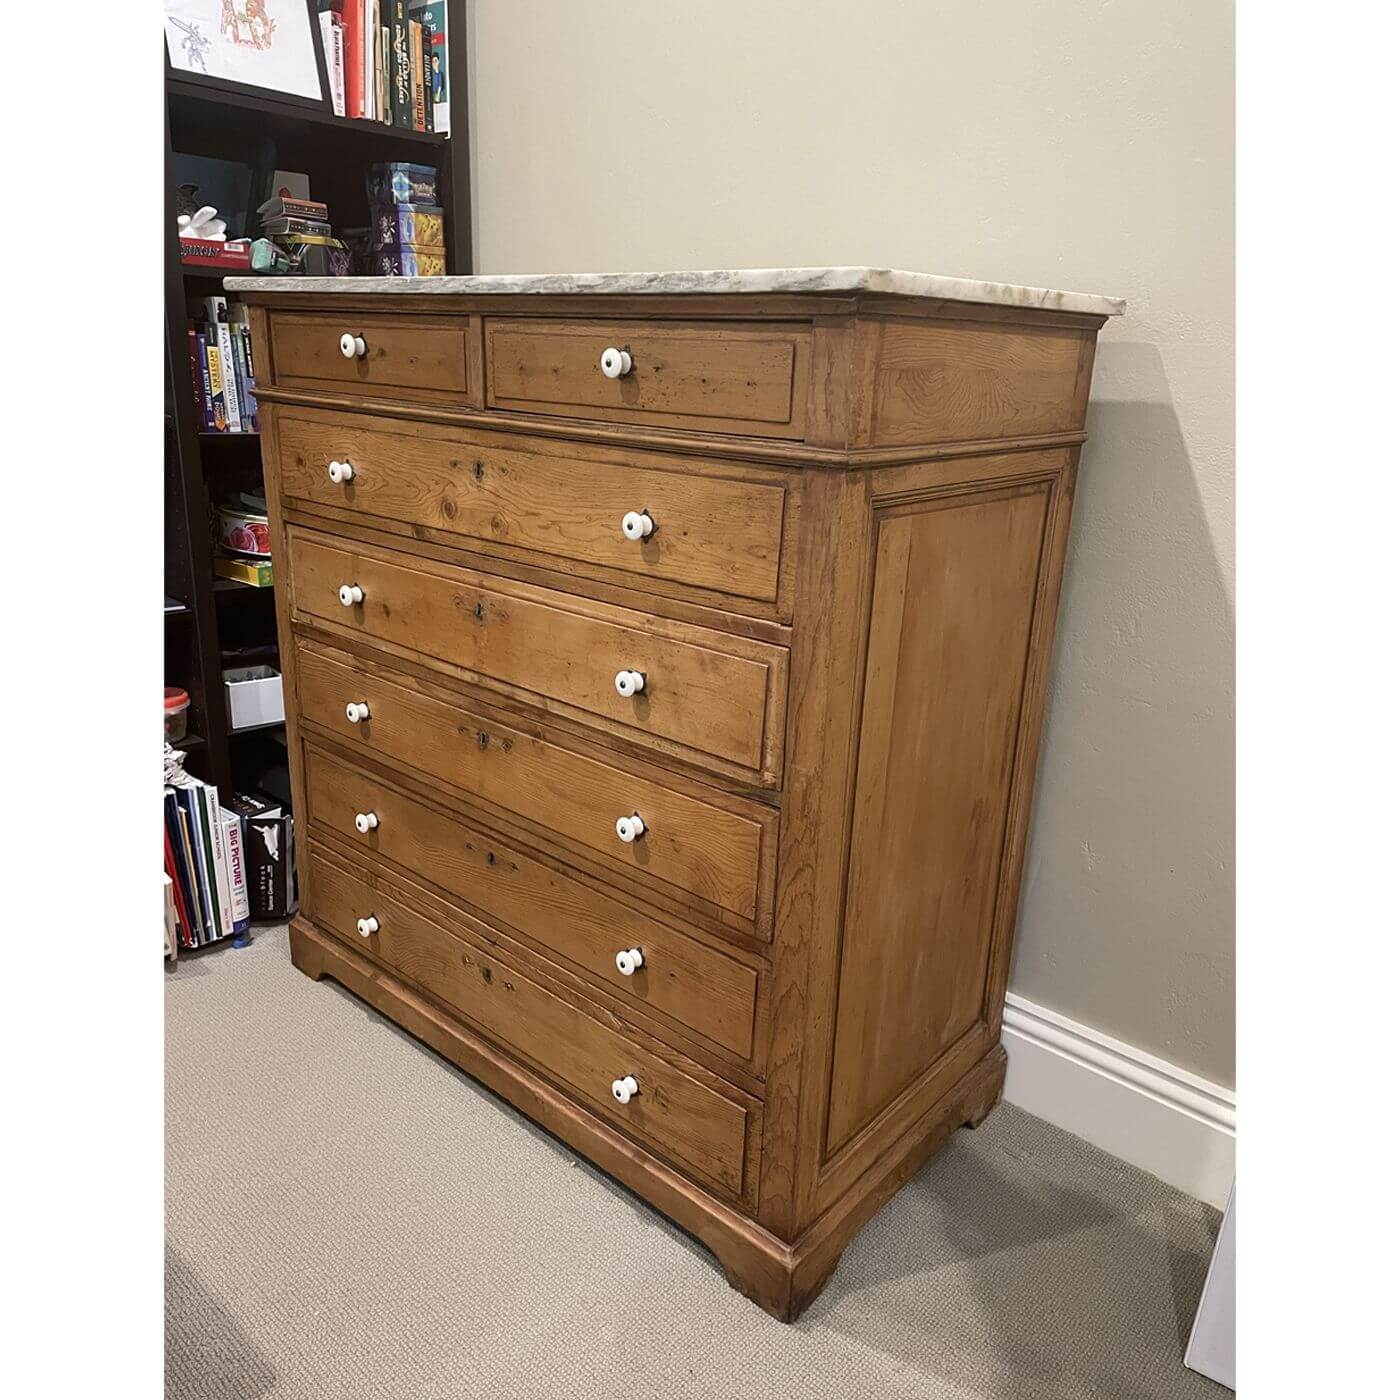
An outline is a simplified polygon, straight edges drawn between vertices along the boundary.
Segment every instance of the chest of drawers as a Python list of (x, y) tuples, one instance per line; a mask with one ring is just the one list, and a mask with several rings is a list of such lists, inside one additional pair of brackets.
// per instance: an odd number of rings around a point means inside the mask
[(988, 1113), (1005, 1077), (1000, 1031), (1056, 607), (1098, 327), (1122, 307), (1109, 299), (857, 269), (792, 272), (417, 280), (231, 279), (252, 308), (303, 897), (290, 937), (297, 967), (338, 980), (613, 1174), (709, 1246), (736, 1287), (788, 1320), (819, 1292), (854, 1233), (954, 1130)]

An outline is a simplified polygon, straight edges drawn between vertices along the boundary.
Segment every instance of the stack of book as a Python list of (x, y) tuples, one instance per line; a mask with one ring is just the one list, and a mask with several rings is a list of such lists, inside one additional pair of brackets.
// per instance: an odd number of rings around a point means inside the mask
[(285, 920), (297, 909), (297, 883), (291, 812), (280, 804), (255, 796), (236, 794), (227, 807), (221, 805), (217, 788), (168, 763), (165, 790), (165, 873), (171, 880), (178, 948), (196, 948), (245, 934), (253, 920)]
[(320, 20), (333, 106), (336, 114), (423, 132), (448, 131), (447, 0), (320, 0)]
[(246, 307), (236, 303), (230, 308), (224, 296), (211, 296), (200, 301), (201, 318), (187, 321), (189, 357), (197, 420), (202, 431), (222, 433), (257, 433), (258, 411), (253, 391), (254, 386), (249, 315)]

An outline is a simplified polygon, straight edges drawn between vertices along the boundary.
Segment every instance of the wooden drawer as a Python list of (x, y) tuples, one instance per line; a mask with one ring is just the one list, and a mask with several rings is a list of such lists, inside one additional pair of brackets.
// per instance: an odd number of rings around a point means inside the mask
[[(310, 823), (408, 870), (480, 911), (488, 922), (502, 924), (555, 953), (620, 994), (645, 1005), (749, 1062), (754, 1056), (758, 970), (631, 907), (593, 883), (344, 760), (308, 745), (304, 754), (306, 797)], [(641, 948), (646, 963), (630, 977), (618, 971), (615, 959), (619, 950)], [(373, 812), (379, 823), (365, 834), (357, 831), (356, 815)]]
[[(492, 408), (553, 415), (646, 423), (719, 432), (801, 439), (805, 430), (810, 331), (803, 325), (607, 320), (550, 321), (489, 317), (485, 319), (486, 403)], [(608, 378), (599, 363), (608, 347), (629, 352), (632, 369), (620, 378)]]
[[(480, 1032), (526, 1060), (611, 1123), (649, 1143), (682, 1168), (738, 1197), (744, 1193), (745, 1138), (751, 1109), (702, 1080), (698, 1067), (692, 1072), (644, 1047), (615, 1023), (605, 1024), (529, 975), (409, 907), (396, 896), (392, 880), (356, 871), (313, 844), (310, 849), (310, 885), (315, 893), (314, 921), (462, 1014)], [(625, 1105), (613, 1097), (611, 1083), (627, 1074), (636, 1078), (639, 1092)], [(373, 915), (379, 929), (365, 938), (357, 932), (357, 920)]]
[[(601, 453), (534, 443), (523, 449), (492, 438), (489, 446), (453, 430), (357, 416), (291, 410), (279, 413), (276, 432), (283, 495), (291, 502), (343, 509), (359, 516), (426, 528), (478, 542), (596, 566), (628, 576), (620, 582), (662, 579), (729, 596), (769, 602), (777, 601), (787, 487), (776, 472), (763, 481), (737, 479), (715, 464), (637, 453)], [(628, 513), (646, 513), (656, 525), (647, 540), (626, 538), (621, 523)], [(351, 480), (334, 482), (327, 473), (330, 462), (351, 463)]]
[[(343, 315), (277, 311), (268, 316), (272, 382), (282, 386), (362, 394), (392, 399), (465, 402), (468, 388), (468, 321), (466, 317), (383, 315), (347, 310)], [(345, 333), (363, 338), (366, 353), (347, 358), (340, 347)]]
[[(353, 634), (370, 637), (508, 693), (633, 739), (659, 742), (657, 746), (713, 764), (717, 759), (773, 783), (781, 766), (782, 718), (786, 695), (787, 649), (388, 550), (294, 528), (288, 532), (294, 610), (299, 617), (321, 620)], [(644, 691), (623, 697), (614, 680), (624, 670), (645, 675)], [(342, 585), (361, 589), (361, 603), (341, 605)]]
[[(433, 781), (449, 784), (492, 806), (514, 814), (605, 860), (644, 886), (664, 882), (738, 917), (747, 932), (771, 936), (771, 869), (777, 818), (757, 804), (736, 798), (707, 800), (652, 777), (566, 749), (540, 734), (428, 694), (410, 678), (299, 643), (296, 672), (301, 716), (368, 755), (402, 764)], [(643, 838), (626, 845), (616, 835), (617, 818), (641, 813), (647, 828)], [(367, 705), (368, 719), (348, 721), (347, 704)], [(764, 876), (763, 923), (758, 929), (761, 871)]]

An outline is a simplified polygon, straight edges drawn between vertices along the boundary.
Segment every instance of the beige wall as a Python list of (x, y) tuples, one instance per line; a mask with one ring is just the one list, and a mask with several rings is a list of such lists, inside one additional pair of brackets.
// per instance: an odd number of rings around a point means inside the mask
[(835, 0), (582, 3), (576, 0), (479, 0), (471, 6), (477, 265), (482, 272), (869, 264), (1125, 295), (1130, 314), (1106, 328), (1099, 351), (1012, 984), (1023, 995), (1220, 1082), (1233, 1083), (1233, 475), (1233, 10), (1215, 0), (964, 0), (960, 3)]

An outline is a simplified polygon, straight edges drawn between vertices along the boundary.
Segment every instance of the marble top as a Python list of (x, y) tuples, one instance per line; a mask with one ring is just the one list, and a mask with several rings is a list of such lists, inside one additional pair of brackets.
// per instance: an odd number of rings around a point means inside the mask
[(435, 294), (526, 294), (659, 295), (749, 293), (871, 293), (1112, 316), (1123, 314), (1126, 304), (1122, 299), (1074, 291), (1064, 291), (869, 267), (829, 267), (649, 272), (509, 274), (430, 277), (306, 277), (242, 276), (225, 278), (226, 290), (240, 292)]

